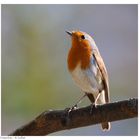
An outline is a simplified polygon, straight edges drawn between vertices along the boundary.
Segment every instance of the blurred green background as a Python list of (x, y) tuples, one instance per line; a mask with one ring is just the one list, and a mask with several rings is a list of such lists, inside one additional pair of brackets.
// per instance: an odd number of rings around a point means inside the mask
[[(17, 128), (27, 123), (42, 112), (49, 109), (63, 109), (67, 107), (71, 107), (83, 93), (75, 85), (67, 69), (67, 55), (70, 48), (70, 38), (65, 32), (65, 30), (81, 30), (86, 32), (93, 36), (104, 60), (109, 74), (110, 85), (111, 101), (116, 101), (136, 97), (138, 92), (138, 14), (138, 5), (2, 5), (2, 83), (2, 135), (7, 135)], [(112, 128), (110, 132), (105, 133), (100, 130), (100, 126), (96, 125), (54, 133), (50, 135), (138, 135), (138, 120), (135, 118), (121, 121), (112, 122)], [(82, 106), (89, 105), (90, 103), (87, 98), (79, 105)]]

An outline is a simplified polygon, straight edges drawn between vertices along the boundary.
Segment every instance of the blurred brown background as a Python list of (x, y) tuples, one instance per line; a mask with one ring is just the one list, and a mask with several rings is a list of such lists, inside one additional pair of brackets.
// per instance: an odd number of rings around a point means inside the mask
[[(83, 93), (75, 85), (67, 69), (67, 54), (70, 47), (70, 38), (65, 32), (65, 30), (81, 30), (86, 32), (93, 36), (105, 62), (109, 74), (111, 99), (113, 101), (123, 100), (128, 98), (137, 97), (138, 89), (138, 11), (138, 5), (2, 5), (2, 135), (7, 135), (15, 129), (28, 122), (47, 109), (63, 109), (67, 107), (71, 107)], [(97, 125), (53, 133), (52, 135), (138, 135), (138, 120), (135, 118), (121, 121), (113, 122), (111, 131), (106, 133), (102, 132), (99, 125)], [(87, 98), (79, 105), (82, 106), (89, 105), (90, 103)]]

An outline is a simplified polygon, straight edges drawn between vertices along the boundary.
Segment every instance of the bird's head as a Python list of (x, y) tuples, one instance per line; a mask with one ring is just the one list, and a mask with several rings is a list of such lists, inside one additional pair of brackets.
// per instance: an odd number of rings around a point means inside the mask
[(84, 32), (80, 31), (71, 31), (73, 32), (69, 31), (66, 31), (66, 33), (68, 33), (71, 37), (72, 43), (72, 47), (79, 47), (80, 48), (81, 47), (87, 49), (85, 48), (90, 49), (88, 48), (93, 49), (95, 48), (93, 47), (97, 47), (96, 46), (95, 42), (91, 36)]

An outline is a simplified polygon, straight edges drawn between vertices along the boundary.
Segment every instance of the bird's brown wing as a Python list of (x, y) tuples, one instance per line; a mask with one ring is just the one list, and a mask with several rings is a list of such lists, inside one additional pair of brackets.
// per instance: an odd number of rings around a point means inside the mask
[(106, 103), (110, 102), (109, 87), (108, 76), (106, 68), (103, 60), (98, 50), (99, 49), (94, 49), (93, 52), (93, 56), (95, 59), (100, 71), (102, 76), (102, 80), (104, 85), (105, 95), (105, 99)]

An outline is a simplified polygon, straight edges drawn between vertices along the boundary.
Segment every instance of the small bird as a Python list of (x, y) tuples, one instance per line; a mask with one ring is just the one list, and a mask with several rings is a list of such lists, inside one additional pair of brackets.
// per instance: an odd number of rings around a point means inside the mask
[[(73, 79), (77, 85), (85, 94), (89, 99), (95, 106), (95, 107), (99, 104), (105, 104), (110, 102), (109, 88), (109, 84), (107, 71), (103, 60), (97, 47), (92, 37), (86, 33), (81, 31), (75, 31), (69, 32), (71, 31), (65, 31), (71, 36), (71, 40), (72, 44), (68, 54), (68, 57), (67, 61), (68, 65), (68, 69), (71, 74)], [(103, 131), (107, 131), (110, 130), (111, 124), (110, 126), (110, 122), (102, 122), (101, 125)]]

